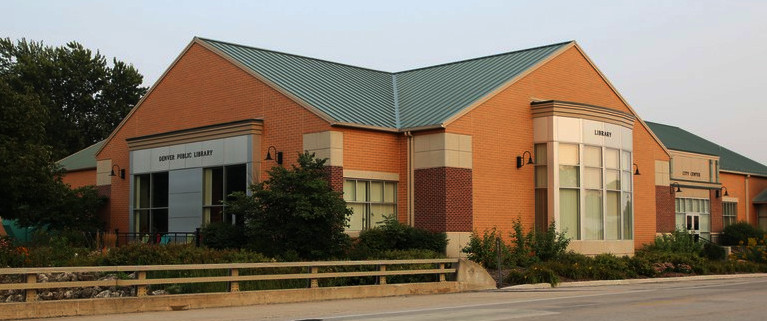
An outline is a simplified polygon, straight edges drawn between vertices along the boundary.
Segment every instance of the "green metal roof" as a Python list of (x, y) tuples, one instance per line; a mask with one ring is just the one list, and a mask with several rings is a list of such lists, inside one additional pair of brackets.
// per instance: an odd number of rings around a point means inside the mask
[(650, 122), (645, 122), (666, 147), (672, 150), (719, 156), (720, 158), (720, 169), (725, 170), (748, 173), (763, 176), (767, 176), (767, 166), (755, 161), (710, 141), (689, 132), (678, 127)]
[(95, 168), (97, 163), (95, 155), (96, 153), (101, 147), (105, 141), (102, 140), (88, 147), (66, 157), (62, 159), (57, 162), (64, 170), (68, 171), (72, 171)]
[(767, 204), (767, 189), (765, 189), (756, 196), (754, 197), (753, 202), (753, 203), (758, 204)]
[(513, 78), (524, 72), (571, 42), (567, 42), (429, 67), (393, 73), (363, 68), (311, 58), (207, 39), (198, 38), (286, 91), (326, 114), (338, 122), (380, 127), (398, 130), (426, 126), (441, 125), (453, 116)]

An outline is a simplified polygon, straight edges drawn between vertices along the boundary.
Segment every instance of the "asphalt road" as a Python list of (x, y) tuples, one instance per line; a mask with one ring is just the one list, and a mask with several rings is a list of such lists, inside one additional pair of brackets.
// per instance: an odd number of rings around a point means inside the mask
[(693, 320), (697, 321), (756, 320), (767, 320), (767, 276), (721, 280), (707, 280), (646, 284), (598, 286), (590, 287), (517, 290), (501, 290), (469, 293), (329, 301), (196, 310), (62, 318), (56, 320), (238, 320), (365, 320), (369, 321), (380, 320), (394, 321), (409, 320), (475, 320), (480, 321), (503, 320), (608, 320), (612, 321), (637, 320)]

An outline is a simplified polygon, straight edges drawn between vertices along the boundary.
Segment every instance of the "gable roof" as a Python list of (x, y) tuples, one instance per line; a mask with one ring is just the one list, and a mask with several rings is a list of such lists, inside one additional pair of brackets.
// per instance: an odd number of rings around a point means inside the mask
[(746, 157), (735, 152), (678, 127), (658, 123), (646, 122), (667, 148), (673, 150), (718, 156), (720, 157), (720, 170), (746, 173), (758, 175), (767, 177), (767, 166)]
[(362, 125), (397, 130), (442, 125), (453, 116), (499, 87), (545, 60), (559, 50), (573, 43), (572, 41), (428, 67), (393, 73), (363, 68), (311, 58), (202, 38), (196, 38), (200, 43), (222, 54), (327, 115), (335, 122)]
[(97, 162), (95, 157), (97, 153), (106, 140), (102, 140), (62, 159), (57, 162), (65, 171), (72, 171), (96, 168)]

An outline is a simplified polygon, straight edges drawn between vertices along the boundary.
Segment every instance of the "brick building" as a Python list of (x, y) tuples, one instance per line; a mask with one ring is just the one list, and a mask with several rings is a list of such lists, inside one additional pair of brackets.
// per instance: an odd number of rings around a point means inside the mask
[(471, 233), (497, 227), (506, 236), (517, 218), (528, 228), (556, 221), (558, 228), (572, 238), (571, 247), (579, 252), (628, 254), (654, 239), (664, 206), (673, 208), (674, 198), (670, 196), (669, 151), (574, 41), (400, 72), (385, 72), (196, 37), (106, 140), (93, 152), (97, 167), (88, 171), (101, 191), (110, 198), (107, 222), (110, 228), (141, 233), (190, 231), (209, 222), (235, 220), (220, 203), (223, 196), (264, 179), (270, 166), (289, 166), (300, 151), (310, 151), (327, 160), (330, 185), (341, 192), (354, 212), (348, 230), (352, 234), (379, 223), (384, 215), (395, 215), (401, 222), (449, 234), (449, 254), (456, 255)]
[(676, 226), (683, 227), (708, 239), (716, 241), (723, 228), (730, 224), (740, 221), (767, 229), (767, 166), (766, 166), (680, 128), (662, 124), (646, 122), (671, 152), (669, 192), (657, 196), (657, 202), (664, 204), (657, 214), (658, 232), (671, 232)]

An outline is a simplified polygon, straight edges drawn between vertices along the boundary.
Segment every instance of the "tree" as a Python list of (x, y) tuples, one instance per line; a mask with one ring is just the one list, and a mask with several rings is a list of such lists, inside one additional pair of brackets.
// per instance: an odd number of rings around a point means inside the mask
[(0, 39), (0, 75), (6, 76), (10, 90), (19, 93), (35, 93), (40, 105), (47, 110), (48, 116), (45, 120), (45, 143), (51, 146), (52, 157), (57, 160), (106, 138), (146, 91), (141, 85), (143, 78), (132, 65), (113, 59), (112, 66), (108, 66), (106, 58), (98, 52), (94, 53), (77, 42), (72, 42), (57, 48), (44, 46), (42, 42), (29, 42), (23, 39), (15, 43), (8, 38)]
[(324, 168), (325, 160), (314, 158), (314, 154), (304, 153), (298, 155), (298, 166), (292, 165), (291, 169), (276, 166), (269, 171), (269, 179), (251, 187), (252, 197), (241, 193), (233, 195), (226, 203), (228, 212), (245, 218), (246, 230), (253, 249), (269, 256), (286, 258), (321, 259), (336, 257), (342, 254), (349, 242), (348, 236), (344, 233), (351, 211), (347, 206), (340, 193), (332, 190), (327, 180)]
[(142, 78), (132, 66), (115, 60), (112, 67), (107, 67), (105, 58), (73, 42), (59, 48), (46, 47), (40, 43), (21, 41), (15, 44), (8, 39), (0, 39), (0, 216), (7, 219), (16, 219), (21, 226), (45, 226), (51, 229), (93, 230), (101, 225), (95, 213), (104, 201), (92, 186), (73, 190), (61, 181), (62, 171), (54, 161), (106, 137), (146, 90), (140, 86)]

